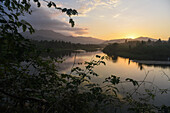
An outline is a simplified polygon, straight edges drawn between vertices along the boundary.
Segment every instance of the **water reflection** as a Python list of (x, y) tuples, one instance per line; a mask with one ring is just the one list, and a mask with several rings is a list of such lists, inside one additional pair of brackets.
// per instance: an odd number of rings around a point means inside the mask
[(128, 64), (130, 65), (131, 60), (129, 58)]
[[(118, 57), (120, 59), (124, 59), (125, 61), (128, 60), (128, 65), (130, 65), (133, 61), (133, 63), (137, 63), (139, 68), (141, 69), (139, 70), (143, 70), (144, 66), (150, 67), (154, 66), (152, 67), (156, 67), (164, 69), (169, 68), (170, 70), (170, 65), (168, 61), (166, 62), (160, 61), (158, 61), (162, 63), (160, 64), (151, 64), (139, 63), (134, 60), (134, 61), (128, 58), (125, 58), (117, 56), (108, 56), (108, 60), (110, 60), (114, 63), (116, 63), (118, 61)], [(146, 61), (145, 61), (143, 62), (148, 62)]]
[(139, 63), (138, 66), (140, 69), (141, 70), (142, 70), (144, 69), (143, 65)]
[(59, 50), (57, 51), (53, 51), (49, 53), (43, 53), (43, 55), (41, 56), (46, 57), (48, 56), (58, 58), (68, 57), (72, 57), (72, 55), (76, 53), (80, 53), (80, 51), (66, 50), (63, 51), (62, 49), (61, 51)]
[[(78, 51), (58, 51), (54, 53), (53, 51), (51, 54), (47, 53), (49, 54), (44, 54), (44, 56), (49, 56), (59, 58), (64, 58), (62, 57), (66, 58), (70, 58), (74, 56), (74, 54), (78, 54), (78, 56), (83, 56), (99, 54), (105, 55), (104, 53), (97, 51), (99, 52), (86, 52), (82, 51), (84, 52)], [(155, 67), (166, 69), (166, 68), (170, 68), (170, 64), (169, 63), (167, 64), (148, 64), (137, 62), (139, 69), (140, 67), (140, 70), (143, 70), (144, 66), (150, 67), (154, 66)], [(108, 55), (107, 60), (113, 61), (111, 62), (116, 63), (118, 62), (118, 59), (124, 59), (125, 61), (128, 60), (128, 64), (129, 66), (132, 62), (136, 62), (136, 61), (131, 60), (131, 59), (119, 57), (120, 56), (109, 56)], [(146, 60), (145, 62), (147, 62)]]
[(107, 59), (110, 59), (114, 62), (112, 63), (116, 63), (118, 60), (118, 56), (114, 56), (110, 57), (108, 55), (109, 58)]
[[(110, 76), (111, 75), (115, 75), (121, 77), (122, 80), (125, 80), (127, 78), (131, 78), (138, 81), (142, 81), (144, 78), (146, 74), (146, 72), (149, 72), (148, 76), (146, 79), (146, 81), (150, 81), (151, 82), (160, 88), (166, 88), (170, 90), (170, 83), (168, 77), (170, 77), (170, 66), (156, 65), (147, 65), (135, 62), (127, 58), (117, 57), (119, 56), (115, 56), (111, 57), (107, 57), (107, 59), (103, 60), (106, 62), (106, 66), (102, 65), (95, 67), (94, 71), (99, 74), (99, 77), (93, 77), (92, 81), (101, 84), (105, 79), (105, 78)], [(60, 69), (60, 71), (64, 73), (70, 73), (70, 71), (72, 67), (74, 62), (75, 62), (75, 65), (73, 66), (78, 66), (82, 68), (85, 68), (83, 62), (93, 60), (91, 59), (98, 60), (95, 58), (96, 54), (102, 56), (107, 55), (99, 51), (97, 52), (78, 53), (77, 54), (75, 59), (75, 53), (71, 53), (71, 55), (69, 56), (64, 57), (65, 61), (64, 63), (60, 64), (59, 63)], [(163, 104), (170, 105), (170, 99), (169, 100), (166, 98), (170, 98), (170, 95), (170, 94), (164, 94), (162, 95), (158, 95), (158, 96), (154, 102), (155, 103), (159, 105), (159, 104)], [(128, 89), (130, 91), (134, 90), (132, 86), (130, 85), (124, 84), (124, 89)], [(146, 85), (142, 87), (147, 87), (151, 88), (151, 84), (144, 84)], [(138, 90), (144, 91), (142, 90), (142, 88)], [(83, 65), (78, 65), (81, 64)]]
[(169, 68), (170, 70), (170, 65), (165, 65), (167, 64), (162, 65), (154, 64), (147, 64), (137, 63), (142, 66), (153, 67), (151, 66), (160, 68), (165, 69)]

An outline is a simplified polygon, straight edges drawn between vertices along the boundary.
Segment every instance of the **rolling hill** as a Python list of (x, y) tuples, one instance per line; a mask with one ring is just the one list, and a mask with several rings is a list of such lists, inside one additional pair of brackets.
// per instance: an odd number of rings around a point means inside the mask
[(157, 39), (155, 39), (147, 37), (139, 37), (135, 39), (117, 39), (105, 41), (104, 44), (115, 43), (124, 43), (126, 41), (124, 40), (131, 41), (148, 41), (150, 39), (152, 41), (157, 41)]
[(107, 40), (107, 41), (95, 38), (89, 37), (77, 36), (79, 37), (71, 36), (67, 36), (57, 32), (55, 32), (51, 30), (36, 30), (35, 33), (34, 33), (30, 35), (30, 33), (29, 32), (25, 32), (21, 34), (26, 38), (34, 40), (45, 40), (49, 41), (53, 40), (62, 41), (74, 43), (89, 44), (102, 44), (117, 43), (123, 43), (126, 41), (124, 40), (131, 41), (148, 41), (150, 39), (152, 41), (157, 41), (157, 39), (155, 39), (147, 37), (139, 37), (135, 39), (119, 39)]
[(71, 36), (66, 36), (60, 33), (55, 32), (51, 30), (36, 30), (35, 33), (31, 34), (29, 32), (25, 32), (21, 34), (26, 38), (34, 40), (40, 40), (38, 41), (42, 40), (46, 40), (49, 41), (53, 40), (62, 41), (74, 43), (89, 44), (100, 44), (104, 42), (104, 40), (102, 40), (90, 37), (79, 37), (81, 36), (77, 37)]

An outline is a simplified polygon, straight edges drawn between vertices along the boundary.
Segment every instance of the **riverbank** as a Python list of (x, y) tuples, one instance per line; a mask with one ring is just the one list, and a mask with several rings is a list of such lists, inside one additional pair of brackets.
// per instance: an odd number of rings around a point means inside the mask
[(142, 60), (159, 61), (170, 61), (170, 43), (168, 42), (141, 42), (138, 41), (134, 42), (130, 42), (118, 44), (119, 43), (110, 44), (106, 46), (103, 50), (103, 52), (107, 54), (109, 56), (120, 56), (126, 58), (128, 58), (132, 60)]
[(153, 65), (170, 65), (170, 61), (153, 61), (139, 60), (132, 60), (132, 61), (140, 64)]

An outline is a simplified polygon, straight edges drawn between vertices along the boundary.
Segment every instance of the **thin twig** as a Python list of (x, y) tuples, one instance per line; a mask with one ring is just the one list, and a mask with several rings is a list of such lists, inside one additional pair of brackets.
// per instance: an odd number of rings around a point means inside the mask
[(139, 88), (145, 81), (150, 71), (147, 72), (147, 74), (145, 70), (145, 76), (143, 80), (134, 91), (131, 95), (132, 96)]
[[(76, 63), (76, 59), (77, 53), (75, 53), (73, 64), (71, 70), (73, 69)], [(70, 73), (71, 76), (72, 72), (72, 70)]]
[(168, 78), (168, 81), (170, 81), (170, 77), (163, 71), (162, 71), (164, 75)]

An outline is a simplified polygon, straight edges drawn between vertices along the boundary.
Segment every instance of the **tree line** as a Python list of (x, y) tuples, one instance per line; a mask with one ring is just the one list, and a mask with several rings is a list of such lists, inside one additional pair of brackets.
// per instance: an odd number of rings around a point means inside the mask
[(80, 50), (83, 50), (87, 52), (91, 52), (96, 51), (102, 48), (103, 46), (104, 45), (94, 44), (83, 44), (77, 43), (77, 44), (69, 42), (59, 41), (55, 40), (57, 41), (51, 40), (53, 41), (42, 40), (44, 41), (31, 40), (31, 43), (34, 45), (36, 45), (36, 48), (41, 51), (43, 50), (43, 52), (41, 52), (41, 56), (45, 57), (49, 56), (59, 58), (61, 58), (65, 56), (71, 56), (72, 53), (78, 53), (82, 51)]
[(31, 42), (37, 46), (38, 48), (43, 49), (47, 49), (47, 48), (55, 50), (53, 51), (68, 50), (78, 50), (82, 49), (80, 50), (91, 51), (95, 51), (101, 48), (101, 45), (93, 44), (83, 44), (77, 43), (77, 44), (69, 42), (59, 41), (55, 40), (57, 41), (51, 40), (53, 41), (49, 41), (43, 40), (45, 41), (40, 41), (32, 40)]
[(155, 42), (150, 40), (146, 41), (131, 41), (124, 43), (119, 43), (121, 44), (116, 43), (110, 44), (106, 46), (103, 50), (103, 52), (111, 56), (111, 55), (115, 55), (125, 57), (132, 59), (145, 60), (166, 60), (164, 61), (170, 60), (170, 41), (161, 41), (161, 39), (160, 39), (156, 41)]

